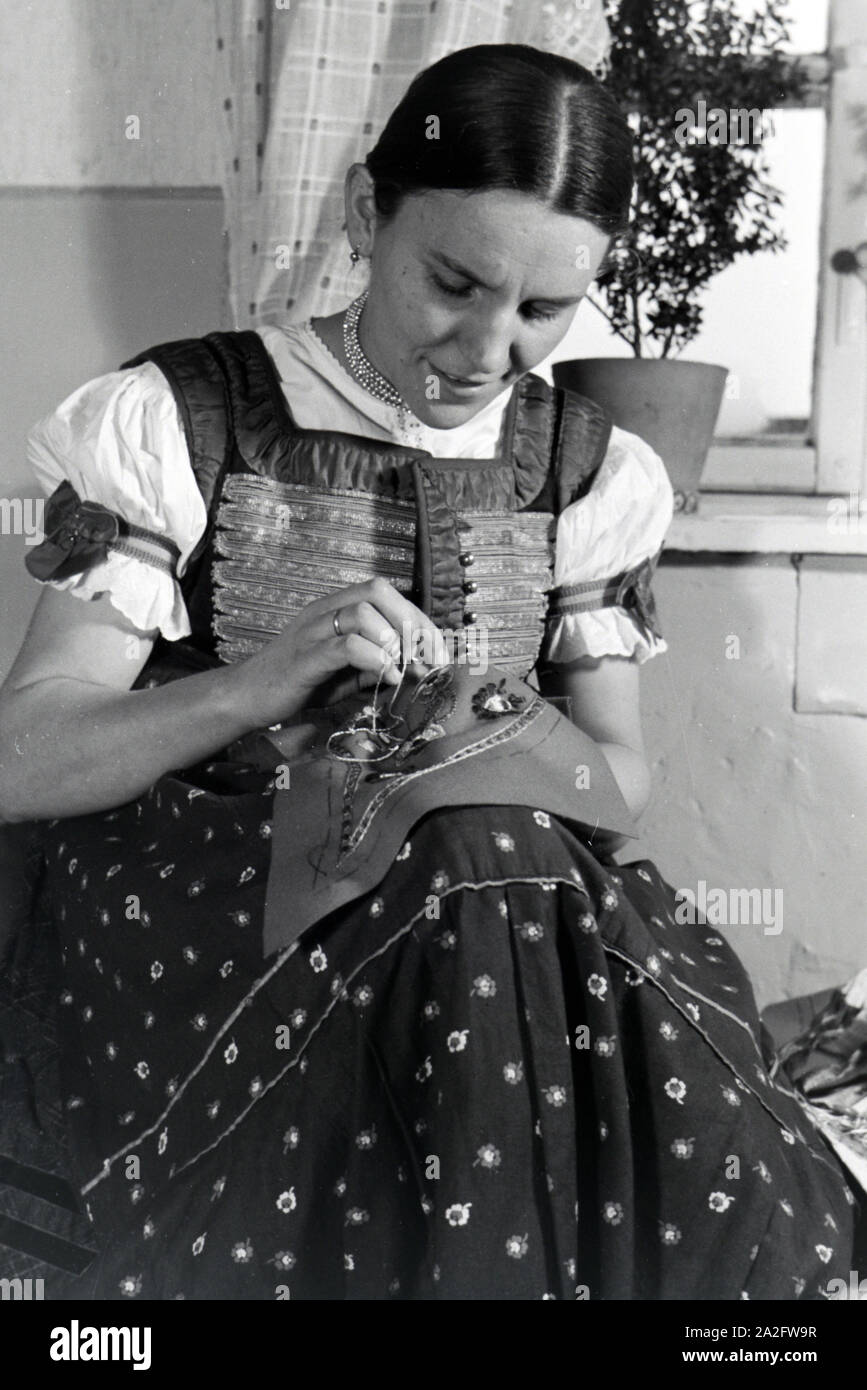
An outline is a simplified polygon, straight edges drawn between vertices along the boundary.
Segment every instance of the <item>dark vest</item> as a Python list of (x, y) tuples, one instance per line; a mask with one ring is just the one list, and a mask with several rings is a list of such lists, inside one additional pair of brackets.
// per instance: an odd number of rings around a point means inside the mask
[(587, 492), (604, 457), (611, 431), (611, 421), (598, 405), (527, 375), (516, 385), (505, 414), (498, 457), (489, 460), (434, 458), (426, 452), (335, 431), (300, 429), (292, 419), (273, 361), (255, 331), (221, 333), (155, 346), (123, 364), (126, 369), (152, 360), (168, 379), (179, 410), (194, 471), (208, 514), (207, 526), (181, 581), (193, 633), (183, 644), (159, 641), (137, 685), (251, 654), (280, 630), (309, 601), (377, 574), (385, 576), (443, 628), (485, 631), (490, 663), (524, 677), (534, 667), (543, 633), (552, 576), (555, 523), (561, 510)]

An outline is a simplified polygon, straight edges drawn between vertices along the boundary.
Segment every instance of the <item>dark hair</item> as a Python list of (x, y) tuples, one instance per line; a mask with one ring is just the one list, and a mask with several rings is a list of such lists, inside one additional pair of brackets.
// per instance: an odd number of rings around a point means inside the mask
[(632, 185), (632, 137), (627, 121), (612, 97), (588, 70), (569, 59), (522, 45), (478, 45), (454, 52), (419, 73), (392, 114), (366, 163), (374, 181), (377, 211), (385, 218), (392, 216), (406, 196), (432, 189), (479, 191), (511, 189), (532, 195), (554, 210), (580, 217), (615, 237), (627, 226)]

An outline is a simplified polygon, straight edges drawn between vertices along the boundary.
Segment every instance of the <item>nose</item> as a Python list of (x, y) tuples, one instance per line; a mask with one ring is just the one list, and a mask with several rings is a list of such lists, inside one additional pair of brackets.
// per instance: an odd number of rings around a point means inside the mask
[(474, 305), (462, 323), (459, 335), (459, 345), (464, 375), (494, 378), (506, 375), (512, 367), (515, 347), (515, 318), (513, 312), (506, 307), (484, 310)]

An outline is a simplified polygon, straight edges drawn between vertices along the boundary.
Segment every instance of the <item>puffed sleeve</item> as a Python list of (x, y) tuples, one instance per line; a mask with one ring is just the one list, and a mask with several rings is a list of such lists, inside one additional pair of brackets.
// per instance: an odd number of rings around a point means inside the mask
[(565, 664), (581, 656), (619, 655), (632, 658), (639, 664), (668, 648), (659, 630), (649, 583), (673, 514), (673, 491), (662, 460), (640, 437), (614, 427), (605, 457), (586, 496), (564, 509), (557, 523), (554, 581), (540, 658), (543, 665)]
[[(137, 367), (109, 373), (85, 383), (29, 432), (26, 455), (45, 494), (57, 494), (61, 501), (86, 504), (79, 511), (113, 523), (105, 508), (132, 529), (136, 543), (102, 549), (102, 558), (76, 574), (45, 580), (86, 601), (106, 592), (112, 604), (140, 631), (160, 630), (169, 641), (190, 635), (191, 628), (178, 581), (207, 523), (206, 510), (191, 467), (183, 429), (170, 386), (155, 364), (148, 362)], [(149, 544), (145, 532), (160, 539)]]

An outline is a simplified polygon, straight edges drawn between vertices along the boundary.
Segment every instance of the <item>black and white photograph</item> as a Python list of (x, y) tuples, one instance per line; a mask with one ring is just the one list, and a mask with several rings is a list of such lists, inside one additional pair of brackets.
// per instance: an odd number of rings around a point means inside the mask
[[(115, 1361), (160, 1372), (158, 1302), (519, 1302), (667, 1305), (667, 1362), (822, 1363), (836, 1303), (867, 1300), (867, 2), (854, 0), (4, 0), (0, 8), (0, 258), (3, 302), (0, 480), (0, 1301), (52, 1304), (36, 1364)], [(292, 1323), (249, 1311), (268, 1336)]]

